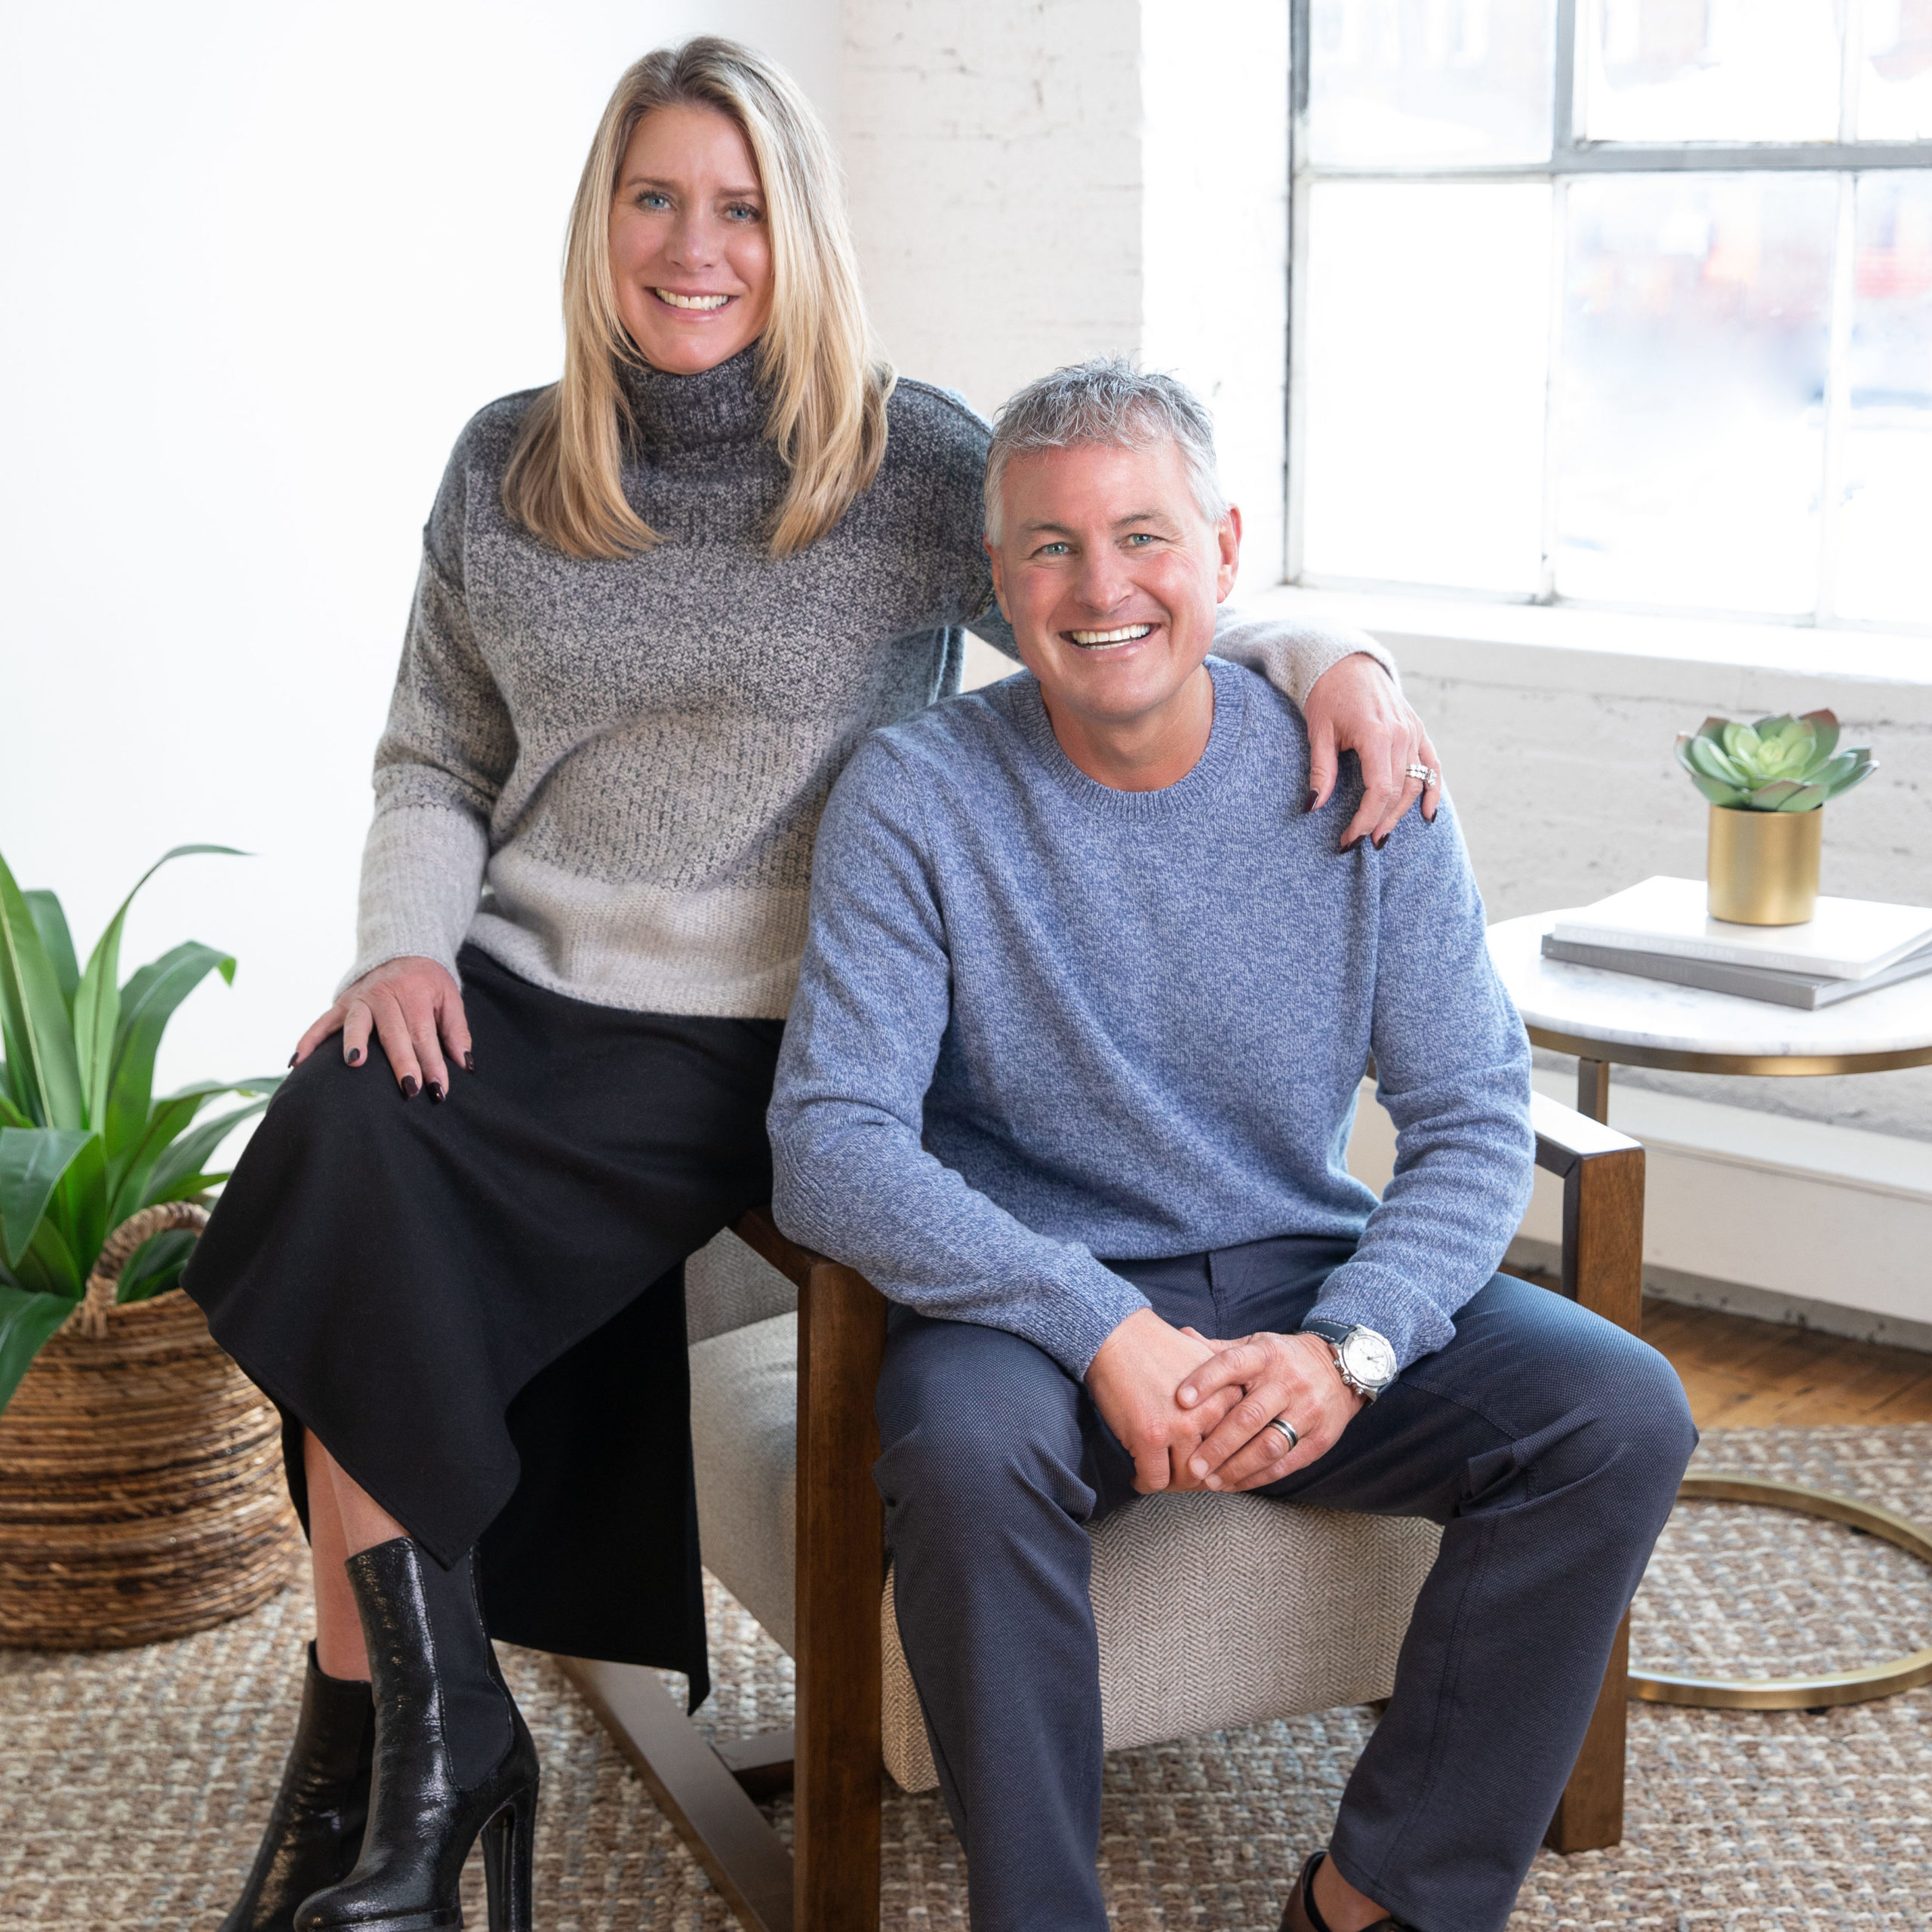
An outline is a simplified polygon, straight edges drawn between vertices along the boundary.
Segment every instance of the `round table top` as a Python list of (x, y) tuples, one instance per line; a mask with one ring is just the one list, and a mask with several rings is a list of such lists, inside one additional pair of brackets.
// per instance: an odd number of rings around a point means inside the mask
[(1537, 1044), (1614, 1062), (1717, 1072), (1823, 1073), (1932, 1063), (1932, 975), (1924, 975), (1814, 1011), (1545, 958), (1539, 950), (1542, 935), (1571, 908), (1501, 921), (1489, 929), (1488, 942), (1494, 964)]

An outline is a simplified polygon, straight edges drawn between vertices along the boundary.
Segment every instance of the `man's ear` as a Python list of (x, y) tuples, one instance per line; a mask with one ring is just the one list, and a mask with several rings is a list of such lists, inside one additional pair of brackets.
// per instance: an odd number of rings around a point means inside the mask
[(1000, 550), (990, 538), (983, 535), (983, 545), (989, 559), (997, 604), (1001, 614), (1011, 625), (1011, 617), (1007, 608), (1004, 595), (1003, 558)]
[(1217, 602), (1224, 601), (1232, 592), (1238, 571), (1242, 527), (1241, 515), (1238, 506), (1231, 505), (1216, 530), (1219, 553), (1217, 578)]

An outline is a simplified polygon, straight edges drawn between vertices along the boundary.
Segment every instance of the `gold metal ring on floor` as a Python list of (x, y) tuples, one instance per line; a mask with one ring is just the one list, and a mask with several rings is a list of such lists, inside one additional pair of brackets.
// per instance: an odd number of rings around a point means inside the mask
[[(1759, 1709), (1810, 1708), (1861, 1703), (1932, 1683), (1932, 1647), (1887, 1662), (1813, 1677), (1728, 1679), (1630, 1671), (1627, 1681), (1631, 1696), (1649, 1701), (1705, 1707)], [(1841, 1522), (1875, 1536), (1932, 1565), (1932, 1531), (1896, 1512), (1806, 1487), (1746, 1476), (1702, 1475), (1686, 1477), (1678, 1491), (1679, 1500), (1733, 1501), (1761, 1504)]]

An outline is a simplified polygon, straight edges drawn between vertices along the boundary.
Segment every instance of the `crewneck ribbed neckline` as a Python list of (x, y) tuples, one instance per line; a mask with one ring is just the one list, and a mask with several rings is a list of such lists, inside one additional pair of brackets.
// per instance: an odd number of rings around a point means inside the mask
[(1014, 678), (1013, 716), (1043, 763), (1063, 789), (1087, 808), (1106, 816), (1143, 820), (1191, 813), (1211, 798), (1220, 783), (1242, 736), (1247, 693), (1238, 667), (1210, 657), (1205, 664), (1214, 685), (1214, 709), (1208, 743), (1191, 771), (1170, 786), (1149, 791), (1128, 791), (1103, 784), (1079, 769), (1066, 755), (1055, 736), (1036, 678)]
[(620, 380), (643, 443), (654, 451), (670, 451), (758, 441), (764, 435), (770, 398), (756, 380), (758, 345), (755, 343), (721, 364), (694, 375), (678, 375), (628, 362), (619, 365)]

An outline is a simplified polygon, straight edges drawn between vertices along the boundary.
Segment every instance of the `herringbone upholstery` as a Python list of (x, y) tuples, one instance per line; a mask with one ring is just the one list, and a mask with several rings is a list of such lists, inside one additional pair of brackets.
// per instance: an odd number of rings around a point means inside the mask
[[(1092, 1592), (1100, 1639), (1106, 1744), (1118, 1749), (1386, 1697), (1415, 1597), (1435, 1555), (1439, 1531), (1424, 1521), (1355, 1516), (1247, 1497), (1186, 1496), (1146, 1497), (1106, 1521), (1094, 1531)], [(688, 1281), (691, 1331), (692, 1423), (701, 1537), (706, 1565), (788, 1651), (795, 1638), (795, 1317), (780, 1312), (718, 1330), (718, 1322), (785, 1303), (790, 1287), (753, 1256), (771, 1281), (744, 1278), (749, 1251), (727, 1235), (733, 1247), (694, 1257)], [(902, 1788), (922, 1790), (937, 1783), (919, 1709), (898, 1638), (889, 1580), (882, 1604), (884, 1762)]]

